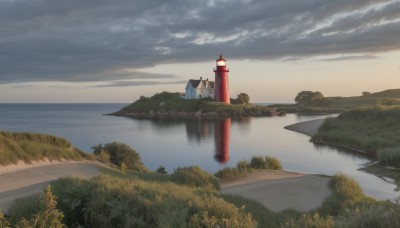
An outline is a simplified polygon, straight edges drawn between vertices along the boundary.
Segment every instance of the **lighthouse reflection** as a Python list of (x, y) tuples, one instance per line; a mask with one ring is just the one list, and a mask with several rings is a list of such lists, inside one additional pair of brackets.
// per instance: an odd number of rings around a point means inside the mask
[(208, 141), (212, 141), (212, 136), (214, 139), (214, 159), (221, 164), (226, 163), (229, 159), (230, 130), (231, 126), (231, 120), (229, 117), (228, 119), (214, 120), (201, 120), (190, 122), (186, 122), (186, 133), (189, 141), (195, 142), (199, 143)]
[(225, 119), (223, 120), (218, 120), (215, 122), (214, 129), (215, 150), (215, 158), (218, 162), (222, 164), (228, 161), (229, 159), (229, 149), (230, 135), (231, 119)]

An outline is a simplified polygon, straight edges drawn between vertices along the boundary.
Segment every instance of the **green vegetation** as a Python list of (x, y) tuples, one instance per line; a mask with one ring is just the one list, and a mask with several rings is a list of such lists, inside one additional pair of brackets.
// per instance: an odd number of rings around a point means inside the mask
[(146, 171), (146, 169), (141, 161), (140, 155), (133, 149), (128, 145), (123, 143), (117, 142), (114, 142), (106, 144), (99, 144), (92, 147), (93, 151), (93, 154), (97, 156), (101, 161), (106, 163), (109, 162), (120, 167), (120, 168), (123, 173), (128, 169), (136, 171)]
[(141, 96), (138, 100), (115, 113), (112, 115), (149, 118), (164, 117), (174, 117), (178, 116), (183, 117), (205, 116), (210, 117), (231, 117), (254, 116), (273, 116), (277, 114), (272, 109), (262, 106), (248, 104), (249, 98), (247, 94), (243, 93), (239, 94), (236, 104), (226, 104), (219, 102), (214, 102), (212, 99), (208, 98), (192, 100), (188, 100), (181, 98), (182, 94), (178, 93), (163, 92), (154, 95), (151, 97), (147, 97)]
[(345, 112), (341, 114), (336, 118), (328, 118), (321, 127), (316, 135), (311, 139), (315, 142), (321, 142), (344, 146), (349, 148), (361, 150), (375, 156), (376, 154), (381, 164), (386, 165), (390, 165), (400, 167), (400, 109), (393, 109), (376, 108), (372, 109), (358, 109)]
[[(255, 223), (251, 215), (222, 199), (213, 187), (190, 187), (186, 185), (178, 185), (171, 182), (159, 182), (147, 181), (136, 178), (125, 179), (107, 176), (101, 176), (88, 180), (71, 178), (61, 179), (52, 184), (54, 193), (58, 198), (58, 207), (64, 214), (64, 223), (68, 226), (103, 227), (213, 227), (217, 225), (221, 227), (254, 227)], [(10, 214), (13, 220), (21, 219)]]
[(295, 102), (298, 103), (305, 104), (303, 103), (308, 103), (314, 101), (322, 100), (324, 97), (322, 93), (317, 91), (318, 92), (306, 91), (301, 91), (303, 92), (299, 92), (295, 98)]
[(219, 178), (224, 178), (242, 175), (246, 173), (251, 172), (254, 170), (282, 170), (282, 166), (278, 159), (274, 158), (275, 157), (266, 156), (265, 158), (260, 156), (256, 156), (252, 158), (250, 163), (247, 161), (243, 160), (238, 162), (236, 166), (237, 167), (228, 167), (220, 170), (216, 173), (214, 175)]
[(175, 183), (180, 184), (186, 185), (192, 187), (199, 187), (218, 190), (220, 188), (218, 180), (213, 176), (202, 170), (199, 167), (195, 166), (190, 166), (192, 167), (177, 168), (171, 176), (171, 181)]
[(29, 163), (33, 161), (42, 160), (46, 158), (50, 160), (74, 160), (91, 159), (92, 156), (83, 152), (78, 149), (74, 148), (70, 142), (62, 138), (49, 135), (32, 133), (18, 133), (0, 132), (0, 165), (6, 165), (16, 163), (19, 161), (23, 161)]
[[(268, 107), (274, 108), (279, 111), (283, 111), (289, 113), (307, 113), (311, 114), (330, 113), (339, 113), (353, 109), (358, 108), (372, 108), (376, 106), (381, 106), (387, 108), (400, 108), (400, 89), (393, 89), (375, 93), (363, 92), (362, 96), (348, 97), (324, 97), (320, 94), (313, 99), (308, 99), (314, 96), (298, 96), (301, 95), (306, 95), (312, 93), (319, 93), (317, 92), (303, 91), (298, 94), (295, 99), (296, 104), (284, 105), (273, 105)], [(303, 94), (305, 92), (308, 94)]]
[(378, 160), (382, 165), (389, 166), (393, 166), (399, 168), (400, 168), (400, 146), (395, 147), (387, 148), (386, 148), (378, 150)]

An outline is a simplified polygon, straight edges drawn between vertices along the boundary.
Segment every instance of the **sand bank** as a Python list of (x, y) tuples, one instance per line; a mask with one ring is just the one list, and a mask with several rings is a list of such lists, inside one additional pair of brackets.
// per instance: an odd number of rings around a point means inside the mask
[(105, 166), (101, 163), (93, 161), (63, 161), (65, 162), (58, 161), (56, 162), (42, 161), (38, 163), (28, 164), (20, 163), (16, 165), (2, 167), (0, 166), (1, 171), (0, 176), (0, 207), (6, 209), (12, 203), (14, 199), (38, 193), (41, 193), (45, 186), (52, 181), (64, 177), (74, 177), (89, 178), (97, 175), (101, 172), (100, 168)]
[(318, 119), (314, 120), (308, 121), (298, 123), (284, 127), (286, 129), (302, 133), (306, 134), (310, 136), (311, 136), (315, 135), (318, 131), (318, 130), (325, 120), (326, 119)]
[(332, 192), (328, 185), (330, 178), (314, 175), (307, 175), (296, 173), (280, 171), (261, 171), (259, 172), (253, 172), (241, 177), (225, 180), (221, 180), (221, 193), (226, 194), (238, 195), (250, 199), (258, 201), (271, 210), (278, 212), (287, 209), (293, 209), (304, 212), (318, 208), (328, 196), (330, 196)]

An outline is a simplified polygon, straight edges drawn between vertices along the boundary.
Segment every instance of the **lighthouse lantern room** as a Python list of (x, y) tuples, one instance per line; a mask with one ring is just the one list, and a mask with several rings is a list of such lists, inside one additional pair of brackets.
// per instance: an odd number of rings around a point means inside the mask
[(229, 88), (228, 75), (229, 69), (226, 68), (226, 61), (220, 54), (220, 58), (216, 60), (216, 66), (218, 66), (214, 69), (215, 75), (215, 81), (214, 92), (215, 100), (219, 102), (227, 103), (229, 104), (230, 103)]

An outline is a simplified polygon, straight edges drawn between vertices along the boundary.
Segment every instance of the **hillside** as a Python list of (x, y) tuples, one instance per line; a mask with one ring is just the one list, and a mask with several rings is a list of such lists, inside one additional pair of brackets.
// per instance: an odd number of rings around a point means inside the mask
[(370, 108), (378, 106), (387, 107), (400, 107), (400, 89), (393, 89), (375, 93), (367, 94), (362, 96), (348, 97), (325, 97), (321, 99), (316, 100), (305, 103), (300, 103), (289, 105), (280, 105), (278, 104), (268, 107), (275, 108), (279, 111), (282, 111), (290, 113), (339, 113), (356, 108)]
[(28, 163), (36, 160), (40, 160), (47, 158), (50, 160), (59, 160), (63, 159), (70, 160), (78, 160), (91, 158), (89, 157), (91, 156), (73, 147), (71, 143), (65, 139), (49, 135), (33, 133), (12, 133), (0, 131), (0, 165), (6, 165), (19, 162), (17, 161), (24, 161)]
[(208, 98), (193, 100), (182, 99), (179, 93), (162, 92), (154, 95), (151, 97), (141, 97), (133, 103), (110, 115), (145, 118), (186, 118), (201, 117), (208, 118), (258, 116), (274, 116), (278, 114), (272, 109), (262, 106), (250, 104), (226, 104), (214, 101)]

